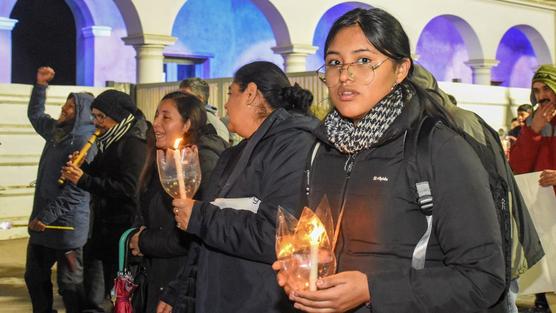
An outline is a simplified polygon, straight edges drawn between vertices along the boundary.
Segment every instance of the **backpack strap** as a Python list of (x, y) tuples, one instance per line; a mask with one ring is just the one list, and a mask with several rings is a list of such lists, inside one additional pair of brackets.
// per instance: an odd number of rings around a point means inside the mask
[[(419, 270), (424, 268), (426, 257), (426, 251), (432, 230), (433, 212), (434, 203), (431, 189), (432, 173), (431, 143), (434, 127), (438, 124), (439, 120), (431, 117), (425, 116), (421, 122), (416, 132), (409, 136), (409, 149), (406, 149), (406, 158), (414, 158), (416, 170), (414, 179), (417, 195), (417, 202), (423, 214), (425, 215), (427, 223), (427, 229), (415, 247), (412, 258), (412, 268)], [(408, 142), (406, 137), (406, 147)]]
[(310, 176), (311, 170), (313, 163), (321, 144), (320, 141), (315, 141), (311, 149), (311, 152), (308, 157), (307, 160), (305, 168), (305, 182), (306, 202), (307, 207), (309, 202), (310, 186)]

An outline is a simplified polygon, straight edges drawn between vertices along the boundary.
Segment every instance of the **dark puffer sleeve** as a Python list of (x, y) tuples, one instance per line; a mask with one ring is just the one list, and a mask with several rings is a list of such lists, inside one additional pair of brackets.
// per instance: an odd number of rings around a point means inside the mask
[(264, 171), (261, 168), (261, 177), (255, 178), (260, 180), (261, 188), (261, 195), (256, 195), (261, 201), (257, 214), (250, 211), (227, 208), (222, 209), (209, 203), (199, 202), (194, 206), (187, 231), (199, 237), (207, 246), (235, 256), (261, 262), (272, 263), (275, 259), (275, 219), (278, 206), (285, 207), (297, 215), (297, 211), (302, 209), (303, 175), (307, 157), (314, 140), (310, 133), (303, 131), (289, 133), (273, 143), (271, 149), (265, 153), (264, 160), (266, 161)]

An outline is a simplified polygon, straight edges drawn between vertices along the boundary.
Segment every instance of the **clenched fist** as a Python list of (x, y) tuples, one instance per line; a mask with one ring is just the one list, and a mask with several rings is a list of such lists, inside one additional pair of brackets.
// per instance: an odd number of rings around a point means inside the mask
[(41, 67), (37, 70), (37, 74), (36, 83), (39, 85), (48, 85), (49, 82), (53, 79), (55, 75), (55, 71), (50, 67)]

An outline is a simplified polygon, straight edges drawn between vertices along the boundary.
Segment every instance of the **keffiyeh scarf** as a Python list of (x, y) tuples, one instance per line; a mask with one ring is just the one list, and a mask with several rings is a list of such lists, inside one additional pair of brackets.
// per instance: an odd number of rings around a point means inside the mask
[(356, 123), (348, 119), (344, 118), (335, 110), (327, 116), (324, 123), (329, 141), (340, 151), (344, 153), (351, 154), (356, 153), (369, 147), (378, 142), (385, 132), (402, 111), (404, 104), (404, 88), (406, 94), (410, 94), (410, 87), (399, 85), (378, 103), (371, 110), (365, 117)]

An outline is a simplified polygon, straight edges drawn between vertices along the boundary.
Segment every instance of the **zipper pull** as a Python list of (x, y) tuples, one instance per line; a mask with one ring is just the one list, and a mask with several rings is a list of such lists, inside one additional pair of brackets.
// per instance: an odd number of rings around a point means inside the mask
[(356, 154), (350, 154), (344, 166), (344, 170), (348, 175), (348, 177), (351, 173), (354, 163), (356, 156)]

